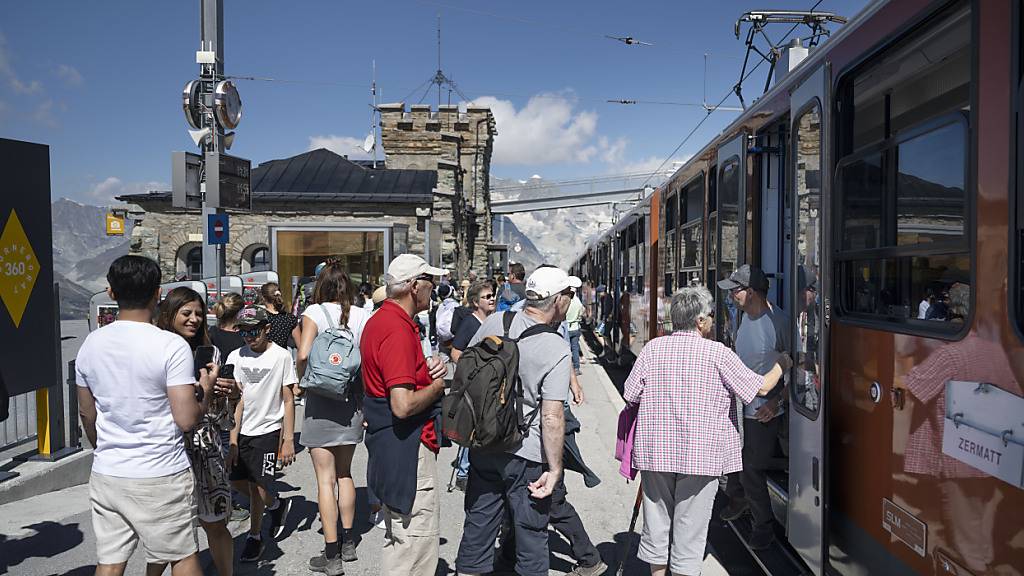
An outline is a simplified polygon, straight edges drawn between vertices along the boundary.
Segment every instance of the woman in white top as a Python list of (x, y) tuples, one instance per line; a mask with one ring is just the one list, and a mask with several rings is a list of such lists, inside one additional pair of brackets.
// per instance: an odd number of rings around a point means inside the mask
[[(311, 393), (307, 397), (300, 442), (309, 449), (317, 478), (319, 509), (326, 546), (324, 554), (310, 559), (310, 568), (317, 572), (337, 573), (341, 566), (339, 557), (345, 561), (354, 561), (356, 557), (352, 530), (354, 521), (356, 493), (351, 473), (351, 464), (355, 448), (363, 440), (363, 415), (361, 405), (363, 394), (360, 383), (351, 392), (350, 399), (338, 400)], [(302, 327), (296, 367), (300, 380), (304, 374), (315, 337), (330, 327), (326, 312), (336, 327), (347, 327), (352, 334), (354, 343), (357, 347), (369, 313), (353, 304), (355, 291), (340, 261), (331, 259), (318, 276), (311, 303), (302, 314)], [(336, 527), (340, 509), (343, 531), (340, 546)], [(339, 495), (335, 500), (335, 486)]]

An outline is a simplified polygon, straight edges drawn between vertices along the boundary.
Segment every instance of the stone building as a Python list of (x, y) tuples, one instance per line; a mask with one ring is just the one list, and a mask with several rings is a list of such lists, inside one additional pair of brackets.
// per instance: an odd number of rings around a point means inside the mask
[[(489, 169), (495, 131), (494, 117), (488, 109), (471, 107), (461, 114), (455, 105), (432, 112), (429, 106), (414, 106), (408, 113), (402, 103), (381, 106), (381, 138), (386, 157), (385, 168), (374, 168), (323, 149), (261, 163), (251, 173), (253, 211), (230, 211), (230, 240), (225, 253), (226, 271), (230, 276), (260, 270), (277, 270), (285, 293), (291, 277), (309, 276), (317, 263), (332, 255), (345, 258), (354, 281), (380, 285), (386, 263), (396, 254), (407, 251), (422, 255), (434, 264), (452, 269), (455, 279), (465, 278), (469, 270), (486, 271), (490, 224)], [(169, 190), (119, 196), (118, 200), (142, 207), (143, 214), (132, 214), (139, 223), (133, 231), (130, 251), (155, 257), (160, 264), (165, 281), (213, 276), (202, 271), (202, 219), (198, 210), (173, 208)]]
[(494, 140), (497, 133), (494, 117), (489, 108), (470, 106), (462, 113), (456, 105), (442, 105), (434, 112), (429, 105), (412, 105), (408, 111), (404, 103), (381, 105), (381, 138), (389, 169), (428, 169), (437, 171), (438, 183), (434, 201), (434, 221), (439, 222), (442, 229), (442, 259), (463, 276), (468, 270), (483, 271), (487, 269), (487, 246), (491, 240), (490, 187), (490, 164)]

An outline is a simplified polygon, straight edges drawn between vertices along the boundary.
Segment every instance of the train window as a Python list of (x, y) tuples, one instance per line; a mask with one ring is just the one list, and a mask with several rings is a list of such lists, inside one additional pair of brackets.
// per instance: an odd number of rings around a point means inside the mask
[(820, 404), (820, 353), (819, 346), (821, 341), (819, 272), (821, 260), (821, 118), (819, 104), (815, 102), (811, 107), (803, 111), (795, 124), (793, 161), (795, 165), (796, 236), (795, 241), (797, 272), (795, 360), (791, 404), (811, 419), (816, 418)]
[(968, 153), (971, 64), (970, 11), (963, 3), (928, 24), (841, 81), (839, 119), (844, 136), (836, 177), (838, 208), (837, 270), (839, 314), (906, 330), (960, 332), (971, 310), (971, 267), (968, 213)]
[(965, 198), (966, 126), (960, 122), (943, 126), (901, 143), (897, 146), (896, 219), (898, 245), (929, 243), (963, 239), (965, 231)]
[(882, 246), (882, 200), (884, 176), (883, 169), (883, 157), (881, 153), (873, 153), (845, 163), (837, 169), (837, 179), (843, 194), (841, 228), (842, 226), (842, 250), (860, 250), (876, 248)]

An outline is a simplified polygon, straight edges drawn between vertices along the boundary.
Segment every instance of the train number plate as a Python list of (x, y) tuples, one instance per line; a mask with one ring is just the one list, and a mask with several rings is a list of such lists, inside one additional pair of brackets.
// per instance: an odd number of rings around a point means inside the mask
[(883, 515), (882, 524), (883, 528), (909, 547), (922, 557), (926, 556), (926, 549), (927, 527), (924, 523), (891, 501), (883, 498)]

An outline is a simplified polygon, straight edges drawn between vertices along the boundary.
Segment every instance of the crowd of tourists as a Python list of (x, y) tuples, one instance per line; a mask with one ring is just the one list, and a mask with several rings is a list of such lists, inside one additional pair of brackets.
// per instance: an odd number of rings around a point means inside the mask
[[(458, 574), (510, 573), (541, 576), (549, 571), (548, 526), (565, 536), (578, 563), (571, 575), (601, 575), (608, 569), (568, 497), (563, 473), (577, 471), (588, 488), (601, 482), (584, 461), (574, 436), (581, 427), (570, 406), (583, 403), (579, 339), (587, 311), (577, 295), (583, 282), (554, 266), (542, 265), (528, 275), (522, 264), (512, 264), (508, 276), (450, 285), (446, 271), (406, 253), (389, 263), (382, 287), (354, 284), (342, 261), (331, 259), (318, 266), (301, 311), (287, 306), (276, 283), (262, 286), (258, 304), (245, 305), (240, 294), (225, 294), (210, 311), (218, 321), (208, 328), (205, 297), (183, 286), (161, 295), (159, 266), (140, 256), (118, 257), (107, 273), (110, 295), (119, 304), (118, 320), (88, 335), (75, 366), (83, 427), (95, 451), (90, 490), (99, 574), (121, 574), (140, 543), (150, 574), (199, 575), (197, 527), (204, 529), (217, 574), (232, 575), (236, 562), (255, 562), (263, 556), (266, 540), (282, 537), (292, 502), (277, 493), (275, 479), (296, 459), (297, 442), (309, 452), (316, 479), (324, 551), (307, 561), (310, 571), (339, 576), (357, 556), (356, 519), (357, 493), (351, 465), (359, 444), (366, 444), (368, 508), (385, 531), (380, 574), (434, 575), (438, 562), (441, 515), (436, 460), (442, 445), (459, 444), (450, 487), (465, 491), (464, 527), (455, 564)], [(704, 287), (684, 288), (672, 298), (673, 335), (653, 339), (639, 356), (625, 386), (628, 440), (623, 468), (642, 475), (644, 522), (640, 554), (655, 574), (699, 574), (718, 477), (740, 472), (730, 486), (732, 516), (751, 509), (757, 533), (770, 519), (761, 454), (784, 406), (772, 392), (788, 364), (778, 316), (764, 300), (768, 282), (759, 270), (743, 267), (720, 285), (749, 316), (738, 331), (737, 354), (711, 339), (714, 299)], [(249, 517), (242, 550), (236, 552), (227, 522)], [(734, 397), (746, 404), (742, 427), (732, 411)], [(300, 423), (296, 423), (298, 398), (304, 399)]]

